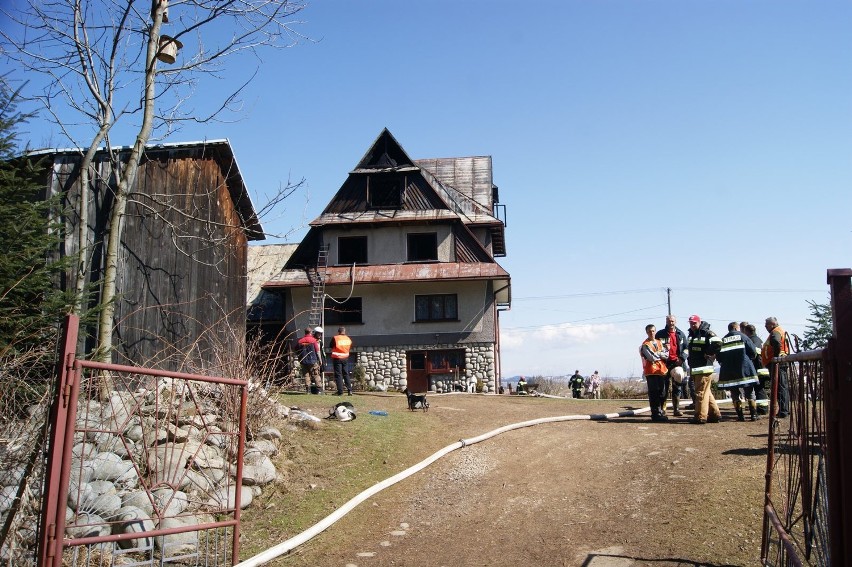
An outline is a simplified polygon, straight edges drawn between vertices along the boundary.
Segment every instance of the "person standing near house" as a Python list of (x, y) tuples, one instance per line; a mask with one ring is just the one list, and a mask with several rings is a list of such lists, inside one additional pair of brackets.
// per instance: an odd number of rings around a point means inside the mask
[(336, 395), (340, 396), (343, 392), (344, 382), (347, 391), (347, 395), (351, 396), (352, 390), (350, 376), (348, 369), (348, 362), (352, 341), (350, 337), (346, 335), (346, 329), (342, 326), (338, 328), (338, 334), (333, 337), (331, 345), (331, 355), (334, 374), (337, 390)]
[(300, 365), (301, 374), (305, 382), (306, 391), (309, 393), (313, 392), (312, 386), (318, 391), (320, 380), (320, 346), (310, 327), (304, 329), (304, 336), (298, 342), (298, 354)]
[(599, 373), (596, 369), (591, 377), (592, 399), (600, 399), (601, 379)]
[(579, 370), (575, 370), (575, 372), (569, 380), (569, 385), (572, 391), (572, 398), (578, 399), (582, 397), (582, 390), (584, 386), (584, 380), (583, 376), (579, 374)]
[(719, 422), (721, 414), (711, 390), (714, 358), (721, 345), (721, 340), (710, 328), (709, 322), (702, 322), (698, 315), (693, 315), (689, 317), (688, 346), (688, 355), (687, 362), (690, 368), (690, 377), (693, 382), (694, 392), (694, 415), (690, 423), (702, 424)]
[(664, 383), (667, 379), (668, 371), (666, 364), (667, 352), (661, 340), (655, 337), (656, 329), (653, 324), (648, 324), (645, 328), (647, 337), (640, 347), (640, 354), (643, 366), (643, 374), (646, 379), (649, 403), (651, 410), (651, 421), (656, 422), (667, 422), (668, 418), (662, 411), (662, 407), (666, 402)]
[(778, 374), (777, 401), (777, 412), (776, 417), (783, 418), (788, 417), (790, 409), (787, 368), (785, 364), (772, 361), (777, 357), (786, 357), (789, 353), (787, 334), (779, 324), (775, 317), (768, 317), (765, 322), (765, 328), (770, 335), (763, 344), (761, 354), (762, 362), (769, 370), (770, 377), (774, 376), (777, 368)]
[(517, 385), (516, 391), (517, 395), (527, 394), (527, 383), (524, 376), (520, 376)]
[[(665, 361), (668, 373), (664, 383), (664, 400), (668, 399), (669, 384), (671, 381), (671, 394), (673, 415), (679, 417), (683, 415), (679, 408), (680, 398), (688, 396), (688, 381), (685, 380), (679, 383), (670, 378), (672, 369), (678, 367), (682, 368), (686, 359), (687, 347), (687, 336), (676, 325), (676, 317), (669, 314), (666, 318), (666, 326), (655, 334), (655, 338), (662, 340), (666, 353)], [(662, 408), (662, 413), (665, 414), (665, 402)]]
[(763, 365), (761, 356), (763, 341), (756, 333), (756, 326), (746, 321), (740, 322), (740, 331), (751, 340), (756, 352), (753, 362), (758, 376), (758, 383), (755, 387), (755, 394), (758, 414), (763, 415), (768, 413), (769, 402), (767, 392), (769, 386), (768, 371)]
[(718, 388), (729, 390), (739, 421), (745, 421), (742, 397), (747, 401), (751, 420), (757, 420), (756, 405), (754, 389), (758, 382), (756, 371), (753, 362), (756, 352), (752, 343), (739, 329), (739, 325), (735, 321), (728, 324), (728, 334), (723, 337), (720, 350), (717, 356), (720, 367)]

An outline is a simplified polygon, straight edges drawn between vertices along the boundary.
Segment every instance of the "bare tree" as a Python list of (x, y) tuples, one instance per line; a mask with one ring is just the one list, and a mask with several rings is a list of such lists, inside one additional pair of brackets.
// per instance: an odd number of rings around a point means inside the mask
[[(209, 122), (238, 107), (239, 96), (252, 77), (228, 90), (209, 108), (198, 111), (189, 104), (203, 79), (220, 80), (226, 61), (237, 56), (241, 63), (253, 55), (259, 68), (261, 48), (287, 48), (306, 38), (297, 32), (294, 16), (304, 8), (304, 2), (287, 0), (87, 0), (22, 0), (24, 8), (2, 10), (12, 25), (0, 30), (4, 51), (29, 77), (42, 76), (46, 81), (30, 83), (39, 90), (28, 95), (39, 103), (73, 147), (81, 148), (80, 179), (81, 192), (91, 190), (92, 184), (101, 183), (113, 190), (113, 198), (101, 287), (97, 345), (102, 361), (111, 357), (118, 254), (122, 231), (122, 220), (145, 146), (154, 137), (162, 137), (179, 128), (184, 121)], [(91, 257), (86, 250), (89, 219), (87, 195), (81, 194), (77, 203), (80, 257), (76, 270), (77, 312), (84, 310), (83, 291)], [(120, 159), (112, 141), (120, 130), (136, 136), (130, 152)], [(99, 149), (105, 146), (111, 157), (108, 174), (99, 173), (93, 164)], [(294, 190), (289, 182), (272, 201), (279, 201)]]

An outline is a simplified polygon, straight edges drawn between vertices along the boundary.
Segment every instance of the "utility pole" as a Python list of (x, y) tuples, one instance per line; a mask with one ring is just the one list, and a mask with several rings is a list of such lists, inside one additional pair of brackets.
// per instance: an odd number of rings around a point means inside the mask
[(668, 315), (670, 317), (672, 313), (671, 308), (671, 288), (666, 288), (667, 295)]

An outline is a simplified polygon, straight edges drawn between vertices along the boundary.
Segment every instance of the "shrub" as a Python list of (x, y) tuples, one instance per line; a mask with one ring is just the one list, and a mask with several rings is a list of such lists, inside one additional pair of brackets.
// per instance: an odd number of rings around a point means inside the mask
[(564, 379), (557, 377), (550, 377), (536, 376), (530, 378), (528, 381), (529, 384), (537, 384), (536, 391), (542, 394), (561, 396), (566, 396), (570, 397), (570, 391)]
[(353, 369), (352, 374), (353, 388), (358, 391), (367, 391), (366, 372), (365, 367), (360, 364), (356, 364)]
[(625, 380), (627, 381), (607, 381), (601, 387), (601, 399), (629, 399), (642, 398), (647, 396), (647, 384), (643, 381)]

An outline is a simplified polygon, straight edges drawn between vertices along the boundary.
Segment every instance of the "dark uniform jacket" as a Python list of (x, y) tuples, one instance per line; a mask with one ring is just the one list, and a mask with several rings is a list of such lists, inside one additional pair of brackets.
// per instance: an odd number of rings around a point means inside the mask
[(756, 351), (750, 339), (739, 331), (730, 331), (722, 340), (720, 349), (717, 355), (717, 359), (720, 365), (718, 388), (732, 388), (756, 383), (758, 381), (753, 361)]
[(721, 346), (721, 339), (703, 322), (695, 332), (690, 328), (688, 336), (688, 364), (691, 369), (712, 365), (712, 360), (707, 358), (716, 354)]

